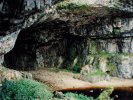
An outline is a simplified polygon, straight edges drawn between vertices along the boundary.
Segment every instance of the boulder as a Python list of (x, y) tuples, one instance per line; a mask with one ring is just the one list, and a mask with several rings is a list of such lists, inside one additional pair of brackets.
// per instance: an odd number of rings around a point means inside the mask
[(27, 72), (20, 72), (15, 70), (11, 70), (7, 68), (3, 67), (0, 67), (0, 83), (5, 80), (18, 80), (23, 78), (32, 79), (32, 74)]
[(80, 79), (86, 81), (93, 83), (99, 82), (100, 81), (107, 80), (106, 76), (107, 76), (102, 70), (98, 69), (94, 69), (93, 66), (86, 66), (82, 68), (80, 75)]

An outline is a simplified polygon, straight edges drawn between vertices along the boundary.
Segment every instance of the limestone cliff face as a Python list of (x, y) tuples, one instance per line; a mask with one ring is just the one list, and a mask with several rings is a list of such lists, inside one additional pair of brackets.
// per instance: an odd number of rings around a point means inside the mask
[[(13, 1), (7, 0), (1, 0), (0, 3), (0, 65), (3, 61), (3, 56), (13, 48), (17, 38), (18, 34), (24, 29), (29, 27), (38, 22), (38, 18), (39, 19), (46, 13), (44, 9), (45, 9), (44, 1), (42, 0), (11, 0)], [(53, 3), (57, 1), (54, 0), (53, 2)], [(46, 15), (46, 17), (45, 20), (47, 17)]]
[[(84, 2), (80, 2), (80, 0), (75, 0), (68, 2), (62, 2), (53, 0), (52, 4), (55, 5), (49, 9), (49, 5), (47, 6), (43, 0), (19, 0), (16, 2), (9, 2), (9, 0), (4, 0), (1, 4), (1, 15), (0, 28), (1, 30), (0, 45), (2, 45), (0, 48), (0, 54), (1, 56), (5, 55), (4, 61), (4, 65), (11, 68), (28, 70), (29, 69), (34, 69), (42, 67), (67, 67), (72, 68), (76, 66), (82, 67), (86, 65), (92, 65), (94, 69), (100, 69), (104, 72), (109, 71), (111, 75), (126, 78), (133, 78), (133, 55), (132, 57), (133, 49), (133, 2), (130, 0), (122, 0), (118, 1), (114, 0), (85, 0)], [(22, 6), (14, 6), (17, 8), (13, 8), (14, 3)], [(11, 14), (13, 16), (8, 16)], [(10, 39), (6, 38), (10, 37)], [(94, 3), (97, 2), (97, 4)]]

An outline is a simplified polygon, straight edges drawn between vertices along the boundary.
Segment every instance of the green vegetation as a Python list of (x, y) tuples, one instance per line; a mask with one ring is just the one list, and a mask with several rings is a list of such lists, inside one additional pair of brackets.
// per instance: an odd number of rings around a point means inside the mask
[(83, 94), (79, 94), (70, 92), (68, 92), (64, 94), (63, 95), (64, 99), (60, 98), (56, 97), (58, 98), (54, 98), (54, 100), (67, 100), (65, 99), (72, 100), (114, 100), (110, 98), (110, 96), (112, 93), (114, 89), (111, 87), (109, 87), (103, 91), (97, 98), (89, 97)]
[(114, 28), (113, 34), (116, 35), (120, 35), (121, 31), (122, 32), (121, 28)]
[(116, 76), (118, 71), (117, 66), (117, 64), (121, 63), (122, 61), (123, 60), (127, 58), (125, 57), (129, 58), (127, 57), (132, 56), (132, 54), (124, 53), (109, 53), (104, 51), (100, 51), (94, 54), (90, 54), (89, 59), (88, 57), (89, 61), (89, 64), (92, 64), (94, 70), (95, 69), (102, 68), (102, 64), (103, 65), (106, 67), (106, 71), (109, 71), (109, 74), (112, 76)]
[(91, 41), (90, 45), (91, 43), (90, 48), (90, 52), (89, 50), (90, 54), (96, 54), (98, 50), (97, 49), (97, 42), (95, 41)]
[(94, 100), (94, 98), (92, 97), (87, 97), (86, 95), (73, 93), (69, 92), (64, 95), (68, 98), (70, 98), (70, 100)]
[(72, 68), (73, 72), (78, 73), (80, 73), (81, 67), (76, 65)]
[(96, 66), (96, 68), (99, 68), (100, 67), (100, 63), (101, 63), (103, 62), (99, 60), (101, 59), (105, 59), (106, 61), (105, 60), (107, 70), (110, 72), (110, 75), (115, 75), (117, 70), (116, 65), (115, 61), (116, 63), (116, 61), (119, 62), (121, 61), (122, 54), (123, 55), (125, 56), (126, 54), (119, 53), (121, 54), (117, 53), (113, 53), (103, 52), (99, 52), (95, 54), (90, 55), (94, 58), (95, 58), (95, 62), (97, 62), (92, 66)]
[(102, 52), (102, 50), (100, 53), (100, 51), (95, 55), (98, 57), (105, 57), (106, 58), (111, 56), (114, 55), (114, 54), (106, 52)]
[(112, 93), (114, 89), (111, 87), (110, 87), (106, 89), (99, 95), (98, 100), (112, 100), (110, 97), (110, 96)]
[(87, 74), (89, 76), (87, 77), (92, 76), (97, 76), (104, 77), (105, 75), (105, 74), (102, 70), (98, 69), (96, 69), (96, 70), (92, 72)]
[(52, 100), (98, 100), (93, 98), (94, 97), (89, 97), (83, 94), (71, 93), (73, 92), (68, 92), (64, 94), (63, 93), (63, 97), (57, 97)]
[(106, 73), (105, 73), (101, 70), (97, 68), (95, 70), (93, 69), (92, 71), (88, 72), (86, 70), (81, 72), (81, 78), (82, 80), (94, 83), (96, 82), (103, 81), (105, 78)]
[(2, 88), (0, 92), (0, 100), (37, 100), (35, 99), (42, 100), (49, 100), (52, 96), (53, 94), (48, 90), (47, 86), (44, 85), (38, 82), (32, 80), (26, 79), (23, 79), (19, 80), (13, 80), (9, 81), (5, 80), (2, 84)]
[(112, 63), (108, 61), (107, 63), (107, 67), (108, 69), (111, 73), (110, 72), (111, 76), (113, 71), (114, 74), (116, 71), (116, 66)]
[(110, 73), (111, 76), (116, 75), (117, 71), (116, 62), (118, 62), (119, 61), (121, 57), (119, 58), (120, 55), (115, 54), (117, 55), (112, 55), (107, 58), (107, 68)]
[(62, 2), (60, 2), (57, 6), (57, 10), (64, 10), (62, 9), (69, 10), (78, 10), (76, 9), (80, 10), (88, 8), (88, 5), (84, 5), (77, 3), (79, 2), (76, 3), (70, 1), (70, 0), (66, 0)]

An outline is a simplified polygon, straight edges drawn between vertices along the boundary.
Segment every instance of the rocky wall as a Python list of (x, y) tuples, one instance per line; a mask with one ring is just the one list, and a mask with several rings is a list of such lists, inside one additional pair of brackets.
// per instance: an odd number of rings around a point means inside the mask
[[(118, 3), (113, 1), (111, 8), (109, 5), (104, 5), (104, 1), (111, 2), (108, 0), (98, 0), (102, 4), (88, 6), (84, 8), (80, 8), (75, 10), (70, 9), (56, 9), (56, 5), (51, 7), (50, 9), (45, 9), (46, 6), (44, 0), (13, 0), (12, 2), (9, 0), (4, 0), (0, 2), (0, 31), (0, 62), (2, 63), (4, 58), (4, 65), (10, 68), (22, 70), (28, 70), (41, 68), (46, 67), (57, 67), (73, 69), (75, 66), (80, 68), (86, 65), (92, 65), (94, 69), (98, 68), (102, 70), (103, 72), (110, 71), (110, 75), (126, 78), (132, 78), (132, 62), (133, 44), (132, 40), (133, 34), (133, 14), (132, 1), (126, 0), (128, 1), (123, 0)], [(54, 0), (52, 4), (58, 1)], [(120, 55), (123, 56), (116, 57)]]

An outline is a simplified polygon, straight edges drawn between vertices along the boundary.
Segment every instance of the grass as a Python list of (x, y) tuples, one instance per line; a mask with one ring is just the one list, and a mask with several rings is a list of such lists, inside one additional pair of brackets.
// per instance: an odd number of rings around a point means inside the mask
[(80, 73), (81, 67), (76, 65), (74, 66), (71, 68), (72, 67), (60, 68), (56, 67), (52, 68), (48, 68), (49, 71), (57, 72), (57, 73), (61, 71), (65, 72), (69, 72), (76, 73), (74, 74)]
[(72, 11), (75, 10), (81, 10), (86, 9), (90, 6), (83, 4), (79, 4), (78, 2), (76, 3), (70, 1), (70, 0), (66, 0), (62, 2), (61, 1), (58, 5), (57, 3), (57, 10), (64, 10), (62, 9), (66, 10), (70, 10)]
[(114, 54), (106, 52), (101, 52), (103, 51), (99, 52), (96, 54), (96, 56), (101, 57), (105, 57), (106, 58), (111, 56), (114, 55)]
[(90, 54), (90, 55), (100, 57), (105, 57), (106, 58), (114, 56), (114, 57), (117, 56), (118, 57), (131, 55), (132, 54), (124, 53), (111, 53), (103, 51), (98, 51), (98, 52), (94, 54)]
[(102, 70), (98, 69), (96, 69), (96, 70), (92, 72), (87, 74), (87, 76), (101, 76), (101, 77), (105, 76), (105, 74)]
[(89, 8), (88, 7), (88, 5), (80, 5), (72, 3), (68, 4), (61, 4), (57, 6), (58, 11), (59, 10), (63, 10), (64, 9), (73, 11), (74, 10), (81, 10)]

